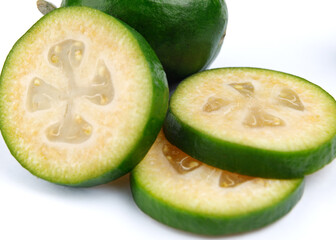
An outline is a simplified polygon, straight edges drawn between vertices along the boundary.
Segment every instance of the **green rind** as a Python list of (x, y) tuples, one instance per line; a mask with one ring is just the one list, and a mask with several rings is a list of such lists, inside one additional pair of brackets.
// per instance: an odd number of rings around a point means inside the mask
[[(180, 120), (174, 113), (173, 109), (169, 108), (163, 127), (166, 137), (170, 142), (191, 156), (209, 165), (219, 168), (246, 175), (267, 178), (276, 178), (280, 179), (291, 178), (300, 178), (307, 174), (313, 173), (332, 161), (336, 156), (336, 133), (322, 144), (313, 148), (307, 149), (303, 151), (275, 151), (252, 147), (241, 144), (237, 144), (219, 139), (197, 129)], [(244, 69), (252, 69), (258, 71), (264, 71), (264, 69), (246, 68)], [(335, 101), (332, 96), (325, 92), (329, 97)], [(307, 81), (296, 76), (294, 76), (303, 81)], [(186, 84), (187, 79), (180, 84)], [(208, 71), (217, 71), (215, 69)]]
[(152, 47), (158, 56), (167, 74), (170, 83), (180, 81), (186, 77), (194, 73), (204, 69), (214, 60), (220, 50), (226, 30), (228, 17), (228, 11), (224, 0), (209, 0), (197, 1), (193, 0), (183, 1), (178, 1), (164, 0), (160, 1), (142, 0), (63, 0), (61, 6), (86, 6), (98, 9), (118, 18), (125, 22), (142, 34)]
[[(88, 187), (106, 183), (116, 179), (130, 172), (144, 157), (154, 142), (161, 128), (168, 107), (169, 91), (166, 76), (158, 59), (154, 52), (143, 37), (133, 29), (123, 22), (97, 10), (85, 7), (70, 7), (73, 9), (93, 11), (106, 16), (107, 21), (111, 18), (123, 25), (130, 32), (142, 51), (145, 58), (146, 58), (152, 79), (152, 95), (153, 97), (147, 123), (142, 130), (141, 136), (122, 162), (119, 166), (98, 177), (79, 182), (60, 182), (50, 178), (43, 177), (43, 179), (57, 184), (78, 187)], [(11, 133), (6, 131), (6, 128), (3, 127), (4, 117), (2, 114), (0, 117), (0, 125), (1, 133), (12, 155), (17, 159), (20, 164), (34, 175), (40, 177), (40, 174), (21, 163), (23, 162), (18, 156), (14, 141), (12, 141)], [(6, 70), (6, 65), (10, 60), (13, 53), (17, 45), (26, 38), (24, 37), (38, 27), (40, 21), (54, 14), (58, 14), (62, 11), (67, 9), (64, 8), (60, 8), (51, 12), (42, 18), (27, 31), (15, 44), (6, 59), (0, 78), (0, 90), (2, 83), (4, 74)], [(3, 107), (0, 103), (0, 113)]]
[(260, 228), (269, 224), (279, 219), (289, 212), (296, 204), (300, 199), (304, 190), (304, 180), (299, 180), (297, 184), (291, 190), (288, 194), (284, 196), (276, 202), (273, 202), (269, 205), (256, 211), (248, 212), (241, 215), (236, 215), (216, 216), (187, 211), (176, 206), (158, 197), (152, 192), (141, 184), (141, 180), (137, 178), (136, 173), (131, 175), (131, 188), (134, 200), (139, 208), (145, 213), (158, 221), (168, 225), (172, 227), (198, 234), (209, 235), (225, 235), (245, 232)]

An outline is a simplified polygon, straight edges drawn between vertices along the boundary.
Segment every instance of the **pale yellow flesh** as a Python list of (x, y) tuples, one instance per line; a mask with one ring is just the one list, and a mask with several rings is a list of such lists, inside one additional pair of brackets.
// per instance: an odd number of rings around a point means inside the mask
[(193, 77), (182, 83), (176, 91), (171, 101), (171, 108), (174, 114), (181, 120), (199, 131), (224, 140), (240, 144), (267, 149), (283, 151), (295, 151), (314, 147), (330, 139), (336, 131), (335, 121), (336, 109), (334, 100), (315, 86), (292, 76), (259, 70), (247, 69), (228, 69), (224, 70), (216, 70), (204, 72)]
[(297, 186), (299, 180), (275, 180), (249, 177), (220, 170), (202, 163), (192, 158), (170, 144), (165, 138), (163, 133), (161, 132), (151, 149), (145, 158), (136, 168), (134, 172), (134, 176), (142, 187), (147, 191), (155, 198), (181, 209), (194, 212), (216, 215), (232, 215), (245, 213), (261, 209), (276, 203), (292, 192)]
[(85, 12), (79, 12), (63, 11), (61, 16), (54, 14), (34, 28), (16, 48), (4, 75), (3, 84), (3, 102), (5, 102), (6, 128), (10, 130), (15, 143), (13, 147), (20, 157), (22, 164), (42, 177), (65, 183), (73, 183), (100, 176), (118, 165), (141, 136), (149, 114), (152, 98), (150, 73), (145, 59), (136, 41), (125, 27), (115, 21), (106, 21), (107, 16), (99, 15), (90, 16)]

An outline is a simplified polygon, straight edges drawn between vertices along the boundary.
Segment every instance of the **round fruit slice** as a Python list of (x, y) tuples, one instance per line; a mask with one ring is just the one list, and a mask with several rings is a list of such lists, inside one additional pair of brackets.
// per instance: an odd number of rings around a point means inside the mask
[(169, 112), (165, 122), (164, 129), (168, 140), (193, 157), (215, 167), (247, 175), (271, 178), (291, 178), (300, 177), (318, 170), (335, 158), (336, 150), (336, 103), (332, 96), (319, 87), (299, 77), (279, 72), (269, 70), (249, 68), (226, 68), (207, 71), (192, 76), (180, 84), (171, 99)]
[[(221, 48), (225, 35), (228, 18), (228, 11), (224, 0), (194, 0), (182, 1), (162, 0), (158, 1), (148, 0), (63, 0), (61, 5), (62, 7), (73, 6), (88, 6), (105, 12), (125, 22), (142, 34), (153, 48), (160, 60), (167, 74), (169, 82), (180, 81), (186, 77), (207, 67), (215, 59)], [(45, 4), (45, 1), (39, 0), (39, 9), (44, 13), (54, 8), (49, 4)]]
[(131, 175), (131, 187), (134, 199), (140, 209), (155, 219), (173, 227), (200, 234), (215, 235), (239, 233), (262, 227), (278, 219), (288, 213), (299, 200), (303, 193), (304, 183), (303, 179), (279, 180), (256, 178), (237, 174), (211, 167), (200, 162), (189, 156), (176, 147), (172, 145), (165, 139), (164, 134), (160, 133), (156, 141), (146, 156), (134, 170)]
[(168, 91), (166, 79), (162, 67), (154, 53), (144, 39), (136, 32), (118, 20), (97, 10), (84, 7), (72, 7), (55, 10), (41, 19), (15, 44), (6, 61), (1, 75), (0, 90), (0, 123), (2, 134), (11, 152), (21, 165), (37, 176), (55, 183), (77, 186), (90, 186), (110, 181), (130, 171), (146, 154), (160, 130), (168, 104)]

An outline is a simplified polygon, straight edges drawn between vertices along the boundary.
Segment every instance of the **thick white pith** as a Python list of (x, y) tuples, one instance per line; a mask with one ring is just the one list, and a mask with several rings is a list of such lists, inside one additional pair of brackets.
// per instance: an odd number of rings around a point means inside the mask
[(118, 166), (140, 138), (149, 115), (152, 98), (152, 90), (150, 70), (137, 42), (128, 30), (119, 23), (102, 14), (94, 12), (64, 10), (49, 16), (32, 29), (16, 46), (4, 70), (1, 89), (4, 119), (3, 124), (11, 145), (23, 165), (40, 176), (57, 182), (73, 183), (97, 177)]
[(334, 100), (320, 89), (313, 85), (296, 77), (268, 71), (249, 69), (225, 69), (205, 72), (190, 78), (179, 86), (171, 100), (171, 110), (179, 119), (200, 131), (224, 140), (240, 144), (267, 149), (283, 151), (294, 151), (312, 148), (330, 139), (336, 131), (335, 122), (336, 109)]
[[(197, 161), (171, 145), (165, 138), (162, 131), (144, 160), (135, 168), (134, 176), (142, 187), (154, 197), (161, 201), (178, 208), (198, 213), (217, 215), (234, 215), (247, 213), (268, 207), (278, 203), (282, 199), (293, 192), (298, 185), (298, 180), (277, 180), (254, 178), (231, 173), (214, 168)], [(177, 161), (182, 167), (177, 168)], [(186, 164), (182, 163), (185, 158)], [(167, 155), (168, 150), (171, 152)], [(185, 168), (183, 172), (183, 164)]]

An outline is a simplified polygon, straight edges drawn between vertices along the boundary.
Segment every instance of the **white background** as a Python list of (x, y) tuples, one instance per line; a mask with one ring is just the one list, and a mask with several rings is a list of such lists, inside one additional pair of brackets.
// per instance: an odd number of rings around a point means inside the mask
[[(77, 189), (59, 186), (40, 180), (21, 167), (11, 155), (1, 137), (0, 144), (0, 240), (23, 239), (60, 239), (64, 240), (72, 239), (207, 239), (206, 237), (194, 235), (170, 228), (153, 220), (138, 209), (132, 199), (127, 176), (109, 184), (91, 188)], [(227, 34), (221, 53), (211, 67), (240, 66), (248, 66), (275, 69), (301, 76), (321, 86), (336, 98), (336, 22), (335, 5), (333, 0), (227, 0), (229, 12), (229, 22)], [(262, 229), (247, 233), (233, 236), (219, 237), (217, 239), (264, 240), (308, 240), (313, 239), (336, 240), (336, 160), (318, 172), (306, 177), (306, 188), (303, 198), (291, 212), (280, 220)], [(35, 0), (1, 1), (0, 14), (0, 65), (2, 66), (6, 56), (17, 39), (42, 16), (35, 7)], [(60, 1), (52, 1), (59, 6)]]

